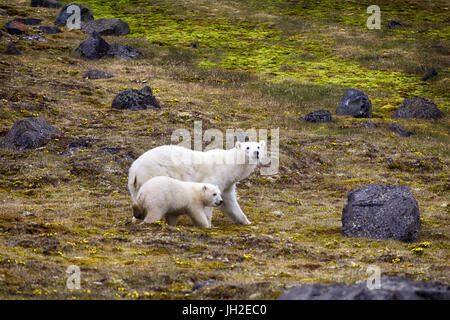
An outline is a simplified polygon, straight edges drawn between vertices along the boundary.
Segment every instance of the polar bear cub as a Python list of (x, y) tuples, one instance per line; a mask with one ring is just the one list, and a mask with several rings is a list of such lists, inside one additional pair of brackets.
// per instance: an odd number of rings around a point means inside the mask
[(185, 182), (165, 176), (159, 176), (151, 179), (144, 183), (138, 192), (135, 203), (133, 205), (133, 215), (135, 219), (140, 219), (147, 223), (154, 222), (166, 218), (168, 225), (176, 225), (177, 220), (180, 215), (185, 214), (189, 215), (195, 225), (210, 229), (211, 225), (205, 213), (205, 207), (209, 207), (220, 206), (223, 202), (219, 188), (214, 185), (206, 183)]

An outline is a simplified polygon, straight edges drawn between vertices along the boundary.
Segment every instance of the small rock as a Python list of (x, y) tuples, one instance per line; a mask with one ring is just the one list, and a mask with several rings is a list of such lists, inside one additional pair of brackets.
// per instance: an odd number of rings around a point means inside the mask
[(281, 294), (277, 300), (450, 300), (450, 286), (437, 283), (414, 281), (410, 279), (401, 277), (386, 277), (384, 276), (380, 278), (380, 289), (368, 289), (367, 282), (364, 281), (349, 285), (344, 283), (326, 284), (310, 284), (293, 287), (288, 291)]
[(387, 27), (390, 29), (397, 27), (403, 27), (403, 24), (395, 20), (392, 20), (388, 22)]
[(117, 44), (113, 44), (108, 51), (107, 54), (109, 57), (113, 57), (127, 60), (134, 59), (140, 56), (143, 56), (141, 52), (133, 48), (126, 45)]
[(124, 91), (119, 93), (114, 99), (112, 103), (112, 108), (123, 110), (123, 109), (138, 110), (161, 108), (155, 97), (153, 96), (152, 89), (147, 86), (137, 90), (130, 88)]
[(90, 147), (92, 142), (98, 141), (94, 139), (80, 139), (76, 141), (71, 143), (70, 142), (68, 149), (63, 152), (62, 154), (65, 155), (71, 155), (77, 151), (82, 150), (84, 150)]
[(60, 8), (62, 5), (63, 4), (59, 2), (54, 0), (31, 0), (30, 6), (33, 7), (37, 7), (56, 8)]
[(350, 89), (345, 93), (336, 109), (336, 114), (341, 115), (350, 115), (357, 118), (372, 118), (372, 109), (371, 102), (368, 96), (364, 92), (354, 89)]
[(9, 34), (25, 34), (26, 30), (26, 28), (25, 24), (13, 20), (6, 23), (5, 26), (6, 29)]
[(18, 49), (17, 48), (13, 42), (9, 42), (6, 47), (5, 52), (6, 54), (13, 55), (20, 55), (21, 53), (22, 52)]
[(0, 10), (0, 16), (9, 17), (8, 13), (4, 12), (5, 11)]
[(201, 282), (196, 282), (193, 286), (192, 290), (193, 292), (198, 290), (203, 287), (212, 285), (216, 283), (216, 281), (214, 280), (209, 280)]
[(42, 145), (44, 141), (44, 139), (53, 134), (59, 134), (60, 132), (52, 126), (45, 120), (39, 117), (27, 117), (29, 118), (22, 119), (16, 122), (4, 138), (0, 143), (0, 147), (5, 148), (19, 150), (23, 150), (29, 148), (36, 148)]
[(443, 114), (437, 107), (433, 101), (431, 100), (419, 97), (411, 97), (405, 99), (402, 103), (395, 111), (392, 116), (392, 118), (413, 118), (430, 119), (434, 119), (441, 118)]
[(419, 238), (419, 232), (421, 225), (419, 206), (408, 185), (395, 186), (371, 184), (361, 188), (350, 191), (347, 195), (347, 203), (344, 208), (342, 214), (342, 234), (347, 237), (362, 237), (376, 239), (392, 239), (407, 242), (417, 241)]
[(33, 212), (25, 211), (21, 213), (23, 214), (22, 215), (26, 217), (35, 216), (35, 213)]
[[(81, 17), (81, 23), (90, 21), (94, 20), (94, 18), (92, 12), (87, 8), (75, 3), (71, 3), (73, 4), (68, 4), (63, 7), (60, 12), (54, 23), (56, 25), (66, 25), (67, 23), (68, 18), (73, 14), (72, 12), (68, 13), (68, 8), (73, 5), (77, 5), (80, 9)], [(81, 24), (80, 26), (81, 29)]]
[(47, 39), (44, 37), (40, 35), (28, 35), (23, 37), (19, 40), (22, 40), (28, 42), (47, 42)]
[(38, 26), (40, 27), (36, 27), (35, 29), (47, 34), (56, 34), (61, 32), (59, 28), (56, 26)]
[(278, 211), (273, 211), (272, 214), (277, 217), (282, 217), (283, 216), (282, 212), (277, 210)]
[(398, 135), (402, 137), (408, 137), (412, 134), (406, 130), (405, 127), (400, 124), (396, 123), (392, 123), (387, 126), (387, 129)]
[(430, 70), (421, 78), (421, 81), (426, 81), (433, 77), (437, 75), (437, 73), (435, 69), (434, 68)]
[(314, 111), (302, 117), (300, 117), (300, 120), (317, 123), (318, 122), (328, 122), (332, 121), (332, 116), (330, 112), (331, 111), (325, 110), (316, 110), (318, 111)]
[(93, 60), (99, 59), (107, 54), (109, 49), (110, 49), (110, 45), (102, 38), (97, 34), (94, 33), (87, 38), (75, 51), (83, 57)]
[(373, 129), (377, 127), (375, 122), (373, 120), (369, 120), (364, 123), (364, 127), (368, 129)]
[(120, 149), (118, 148), (114, 148), (106, 147), (101, 149), (103, 150), (101, 151), (105, 151), (104, 152), (109, 154), (114, 155), (118, 153), (119, 153)]
[(83, 78), (93, 80), (101, 79), (105, 79), (114, 77), (114, 75), (104, 71), (94, 69), (90, 69), (83, 74)]
[(81, 30), (89, 34), (96, 33), (103, 36), (109, 35), (116, 36), (126, 35), (130, 33), (130, 29), (128, 23), (120, 19), (99, 19), (97, 20), (89, 21), (82, 24)]
[(26, 25), (37, 25), (42, 21), (41, 19), (33, 18), (17, 18), (13, 20)]
[(196, 49), (197, 48), (199, 47), (199, 43), (196, 41), (192, 41), (194, 42), (191, 42), (189, 46)]

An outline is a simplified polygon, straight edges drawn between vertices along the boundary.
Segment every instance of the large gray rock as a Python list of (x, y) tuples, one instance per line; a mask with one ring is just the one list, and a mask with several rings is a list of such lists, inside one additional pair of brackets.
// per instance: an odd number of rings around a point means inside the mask
[(102, 38), (98, 34), (94, 33), (87, 38), (75, 51), (83, 57), (93, 60), (99, 59), (106, 55), (110, 49), (110, 45)]
[(90, 21), (83, 23), (81, 27), (81, 30), (89, 34), (96, 33), (103, 36), (110, 35), (115, 36), (126, 35), (130, 33), (130, 29), (128, 24), (124, 21), (119, 19), (97, 19), (99, 20)]
[(0, 147), (17, 150), (21, 150), (31, 148), (36, 148), (42, 145), (45, 139), (52, 134), (59, 134), (60, 132), (48, 123), (45, 119), (38, 117), (27, 117), (16, 122), (4, 138), (0, 143)]
[(418, 97), (411, 97), (405, 99), (399, 107), (397, 108), (391, 118), (413, 118), (430, 119), (434, 119), (441, 118), (443, 114), (437, 107), (433, 101), (424, 98)]
[(340, 102), (336, 110), (336, 114), (341, 115), (350, 115), (357, 118), (372, 118), (372, 109), (371, 102), (368, 96), (364, 92), (354, 89), (350, 89), (345, 93)]
[(136, 110), (140, 110), (160, 108), (160, 106), (156, 99), (153, 95), (151, 87), (146, 86), (138, 90), (132, 89), (130, 88), (124, 91), (119, 93), (114, 99), (112, 103), (112, 108), (123, 110), (124, 109)]
[(343, 210), (342, 217), (342, 235), (349, 237), (363, 237), (377, 239), (393, 239), (408, 242), (417, 241), (419, 238), (419, 232), (421, 225), (419, 207), (417, 202), (407, 185), (397, 186), (393, 186), (372, 184), (349, 192), (347, 196), (348, 201)]
[(366, 282), (357, 283), (350, 285), (343, 283), (330, 284), (330, 285), (317, 284), (297, 286), (281, 294), (277, 300), (450, 300), (450, 287), (439, 283), (421, 282), (399, 277), (381, 277), (380, 282), (381, 288), (370, 290), (367, 286)]
[(80, 19), (81, 25), (86, 22), (94, 20), (94, 18), (92, 12), (87, 8), (83, 6), (76, 3), (72, 3), (64, 6), (61, 10), (59, 14), (54, 23), (57, 25), (66, 25), (68, 19), (73, 13), (67, 10), (71, 5), (75, 5), (79, 7), (80, 9), (81, 18)]

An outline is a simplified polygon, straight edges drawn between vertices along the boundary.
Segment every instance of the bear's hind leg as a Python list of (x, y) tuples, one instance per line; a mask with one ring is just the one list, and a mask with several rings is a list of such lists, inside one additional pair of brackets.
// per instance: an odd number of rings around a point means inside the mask
[(157, 221), (161, 221), (164, 217), (165, 216), (165, 212), (160, 210), (148, 210), (147, 213), (147, 215), (144, 220), (143, 223), (153, 223)]

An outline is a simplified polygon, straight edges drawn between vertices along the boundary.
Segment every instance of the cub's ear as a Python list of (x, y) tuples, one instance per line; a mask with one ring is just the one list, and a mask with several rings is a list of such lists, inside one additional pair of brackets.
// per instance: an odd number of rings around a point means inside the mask
[(203, 187), (203, 191), (206, 191), (208, 188), (205, 184)]
[(242, 148), (241, 147), (241, 142), (237, 141), (239, 142), (236, 142), (235, 147), (238, 149)]
[(262, 149), (263, 148), (264, 148), (266, 143), (265, 142), (264, 140), (261, 140), (259, 143)]

